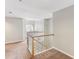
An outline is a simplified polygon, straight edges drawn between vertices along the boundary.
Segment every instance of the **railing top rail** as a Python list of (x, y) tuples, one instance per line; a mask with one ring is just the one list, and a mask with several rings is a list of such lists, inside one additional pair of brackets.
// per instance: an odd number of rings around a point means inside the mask
[(43, 34), (45, 35), (41, 35), (33, 36), (33, 38), (38, 37), (50, 36), (54, 36), (54, 34)]

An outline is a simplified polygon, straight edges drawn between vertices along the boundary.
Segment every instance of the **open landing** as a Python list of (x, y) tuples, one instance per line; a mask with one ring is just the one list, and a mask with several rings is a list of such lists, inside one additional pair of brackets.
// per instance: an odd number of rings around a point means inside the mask
[[(5, 48), (6, 56), (5, 54), (6, 59), (30, 59), (31, 55), (28, 49), (27, 50), (27, 46), (26, 42), (21, 42), (19, 43), (11, 44), (7, 44)], [(62, 52), (55, 50), (57, 49), (51, 49), (47, 51), (39, 54), (35, 55), (35, 58), (33, 59), (74, 59), (68, 56), (63, 53), (60, 53)]]
[(35, 56), (35, 58), (33, 59), (74, 59), (69, 56), (65, 55), (66, 54), (59, 52), (61, 51), (57, 51), (56, 49), (51, 49), (47, 51), (39, 54)]
[(31, 55), (28, 49), (27, 50), (27, 45), (25, 41), (23, 42), (21, 42), (8, 44), (5, 45), (5, 59), (30, 59)]

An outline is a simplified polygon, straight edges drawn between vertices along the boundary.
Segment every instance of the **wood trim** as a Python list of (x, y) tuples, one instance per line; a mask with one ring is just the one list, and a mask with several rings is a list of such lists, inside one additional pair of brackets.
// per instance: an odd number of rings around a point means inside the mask
[(34, 37), (39, 37), (50, 36), (54, 36), (54, 34), (45, 34), (45, 35), (33, 36)]
[(34, 38), (32, 38), (32, 58), (30, 59), (34, 59), (35, 50), (34, 52), (35, 49), (34, 44)]

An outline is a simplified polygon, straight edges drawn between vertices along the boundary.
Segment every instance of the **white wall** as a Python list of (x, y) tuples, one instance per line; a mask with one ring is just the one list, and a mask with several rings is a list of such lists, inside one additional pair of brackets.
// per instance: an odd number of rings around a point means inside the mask
[(39, 31), (44, 32), (44, 20), (39, 20), (35, 21), (35, 31)]
[(74, 6), (69, 6), (71, 7), (68, 7), (59, 11), (55, 12), (54, 12), (53, 16), (54, 22), (54, 35), (55, 33), (54, 40), (54, 46), (59, 49), (73, 56), (74, 54)]
[(22, 41), (23, 39), (23, 22), (21, 18), (11, 17), (6, 17), (5, 20), (5, 39), (6, 43), (17, 42), (18, 41)]
[[(45, 19), (44, 22), (44, 33), (47, 34), (53, 34), (53, 18), (47, 18), (49, 19)], [(45, 44), (47, 44), (48, 48), (54, 47), (53, 46), (53, 36), (49, 36), (45, 37)]]
[[(54, 34), (53, 31), (53, 16), (49, 21), (49, 34)], [(49, 39), (49, 44), (50, 48), (54, 46), (54, 44), (53, 37), (55, 36), (50, 36)]]

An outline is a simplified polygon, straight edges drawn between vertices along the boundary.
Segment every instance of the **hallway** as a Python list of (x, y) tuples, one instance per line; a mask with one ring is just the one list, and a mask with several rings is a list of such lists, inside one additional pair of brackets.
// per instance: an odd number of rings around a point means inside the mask
[[(9, 44), (6, 44), (6, 51), (5, 49), (6, 55), (5, 54), (6, 58), (7, 59), (30, 59), (31, 55), (28, 49), (27, 50), (26, 42), (18, 42), (20, 43), (15, 43), (11, 44), (13, 43)], [(47, 51), (39, 54), (35, 55), (34, 59), (74, 59), (60, 52), (55, 49), (51, 49)]]
[[(5, 3), (6, 8), (5, 13), (5, 47), (6, 59), (32, 59), (30, 58), (35, 59), (73, 59), (74, 57), (74, 5), (73, 0), (6, 0), (6, 5)], [(56, 48), (53, 48), (54, 47)], [(51, 48), (53, 49), (50, 49)]]

